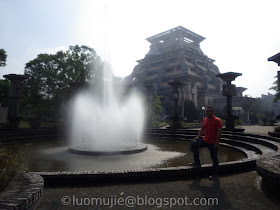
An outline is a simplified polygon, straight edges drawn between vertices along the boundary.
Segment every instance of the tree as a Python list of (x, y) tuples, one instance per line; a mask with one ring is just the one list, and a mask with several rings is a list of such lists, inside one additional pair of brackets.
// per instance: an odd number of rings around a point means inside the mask
[(255, 102), (254, 102), (249, 111), (249, 117), (251, 121), (252, 124), (258, 124), (261, 120), (265, 124), (267, 120), (269, 120), (274, 117), (274, 113), (273, 111), (269, 111), (265, 110), (262, 104), (263, 104), (263, 102), (261, 98), (256, 98)]
[(161, 99), (162, 97), (158, 95), (156, 95), (158, 94), (154, 92), (151, 104), (152, 106), (151, 114), (152, 116), (152, 120), (155, 121), (160, 120), (160, 118), (162, 110)]
[(184, 106), (184, 117), (187, 118), (187, 122), (193, 122), (193, 120), (198, 120), (199, 118), (200, 113), (199, 110), (196, 109), (194, 102), (190, 100), (186, 100)]
[(8, 92), (10, 85), (11, 82), (9, 80), (5, 79), (6, 80), (0, 80), (0, 98), (1, 106), (4, 107), (8, 107)]
[[(269, 89), (272, 90), (276, 91), (275, 97), (274, 98), (274, 102), (277, 102), (280, 98), (280, 88), (278, 86), (278, 80), (276, 80), (273, 84), (273, 86)], [(277, 79), (277, 76), (276, 77)]]
[(0, 67), (4, 67), (6, 64), (7, 55), (5, 50), (4, 49), (0, 49)]
[(25, 96), (23, 104), (31, 110), (37, 109), (37, 112), (44, 113), (48, 111), (58, 112), (60, 105), (67, 101), (73, 92), (78, 89), (97, 82), (102, 77), (103, 63), (100, 58), (92, 48), (85, 46), (70, 46), (66, 52), (63, 51), (59, 51), (55, 54), (40, 54), (33, 60), (27, 63), (25, 69), (25, 74), (28, 78), (25, 82)]
[(80, 46), (82, 47), (77, 46), (70, 46), (68, 51), (65, 52), (61, 51), (57, 52), (55, 55), (43, 54), (39, 54), (36, 59), (33, 60), (26, 64), (25, 71), (25, 75), (29, 77), (26, 81), (30, 96), (34, 96), (34, 99), (38, 100), (38, 96), (42, 99), (53, 99), (58, 97), (64, 95), (70, 94), (72, 88), (82, 87), (87, 84), (95, 82), (96, 79), (99, 78), (102, 70), (102, 62), (100, 58), (93, 49), (86, 46)]
[(249, 117), (251, 121), (251, 124), (258, 124), (258, 122), (265, 116), (262, 113), (263, 108), (262, 105), (261, 98), (256, 98), (255, 102), (254, 102), (249, 111)]

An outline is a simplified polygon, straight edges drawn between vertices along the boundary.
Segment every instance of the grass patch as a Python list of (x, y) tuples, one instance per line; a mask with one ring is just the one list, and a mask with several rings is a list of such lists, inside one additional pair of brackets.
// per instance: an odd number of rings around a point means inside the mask
[[(37, 128), (56, 128), (62, 125), (60, 124), (62, 123), (54, 122), (39, 122), (41, 123), (37, 126), (40, 126)], [(19, 128), (24, 129), (30, 129), (31, 127), (29, 121), (20, 121)]]
[(29, 122), (27, 121), (20, 121), (19, 126), (19, 128), (26, 129), (30, 128)]
[(4, 147), (0, 147), (0, 191), (2, 191), (10, 182), (15, 176), (21, 174), (19, 173), (23, 171), (23, 158), (22, 154), (14, 154), (16, 153)]
[(152, 124), (153, 127), (156, 127), (160, 125), (165, 124), (165, 122), (163, 121), (153, 121)]
[(191, 126), (189, 127), (196, 126), (201, 126), (201, 123), (191, 123), (181, 122), (183, 126)]
[(40, 128), (56, 128), (61, 126), (59, 123), (55, 122), (42, 122), (40, 126)]

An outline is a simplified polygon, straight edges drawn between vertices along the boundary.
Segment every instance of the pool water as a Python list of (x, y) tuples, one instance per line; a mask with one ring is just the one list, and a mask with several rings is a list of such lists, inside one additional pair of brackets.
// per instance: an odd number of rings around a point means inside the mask
[[(148, 148), (146, 151), (140, 153), (124, 155), (102, 156), (94, 156), (73, 154), (68, 152), (68, 142), (60, 140), (47, 141), (13, 145), (7, 147), (14, 151), (23, 153), (25, 160), (27, 170), (36, 172), (43, 171), (117, 171), (141, 169), (152, 168), (187, 166), (193, 161), (192, 154), (189, 149), (189, 141), (166, 139), (145, 139), (142, 143), (147, 144)], [(226, 162), (238, 160), (246, 158), (246, 155), (240, 151), (226, 147), (221, 146), (219, 147), (218, 156), (219, 162)], [(208, 148), (202, 148), (200, 151), (201, 164), (208, 164), (212, 163)]]

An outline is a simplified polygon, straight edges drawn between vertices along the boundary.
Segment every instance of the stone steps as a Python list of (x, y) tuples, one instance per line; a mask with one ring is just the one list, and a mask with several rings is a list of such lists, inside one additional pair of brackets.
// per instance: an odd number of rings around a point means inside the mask
[[(250, 134), (245, 134), (243, 133), (224, 131), (221, 138), (221, 143), (224, 143), (226, 145), (230, 145), (237, 148), (242, 149), (248, 152), (252, 158), (256, 158), (262, 155), (266, 155), (271, 154), (279, 150), (280, 146), (280, 139), (275, 137), (265, 136)], [(168, 129), (164, 130), (154, 129), (146, 129), (146, 137), (159, 138), (171, 139), (182, 140), (189, 140), (194, 138), (198, 135), (198, 130), (188, 130), (184, 129), (174, 130)]]
[[(197, 169), (190, 167), (181, 167), (139, 170), (133, 170), (117, 172), (114, 171), (101, 173), (93, 172), (37, 172), (36, 174), (42, 175), (47, 185), (58, 184), (56, 183), (67, 184), (76, 184), (82, 182), (100, 182), (102, 179), (106, 184), (110, 180), (115, 183), (124, 182), (128, 180), (134, 181), (151, 180), (164, 180), (169, 178), (173, 181), (175, 178), (184, 179), (188, 177), (195, 177), (210, 174), (211, 170), (211, 164), (204, 164), (201, 168)], [(276, 153), (279, 147), (280, 139), (273, 137), (226, 132), (222, 134), (221, 145), (242, 151), (247, 154), (247, 158), (241, 160), (229, 162), (220, 163), (219, 173), (223, 174), (235, 172), (234, 173), (251, 170), (255, 170), (256, 166), (256, 160), (268, 154)], [(45, 130), (41, 132), (29, 130), (24, 132), (20, 131), (14, 135), (8, 132), (4, 132), (2, 136), (0, 133), (0, 143), (16, 143), (38, 141), (53, 138), (57, 138), (66, 139), (66, 134), (63, 132), (58, 130), (54, 131), (49, 130), (49, 132)], [(171, 129), (146, 129), (144, 137), (155, 138), (163, 138), (173, 140), (189, 141), (197, 136), (198, 130), (189, 130), (183, 129), (175, 131)]]
[(21, 129), (17, 130), (12, 130), (8, 131), (6, 130), (0, 131), (0, 144), (2, 145), (6, 145), (20, 143), (25, 143), (37, 141), (41, 141), (57, 139), (65, 139), (66, 135), (64, 131), (57, 129), (40, 129), (36, 130), (30, 129)]

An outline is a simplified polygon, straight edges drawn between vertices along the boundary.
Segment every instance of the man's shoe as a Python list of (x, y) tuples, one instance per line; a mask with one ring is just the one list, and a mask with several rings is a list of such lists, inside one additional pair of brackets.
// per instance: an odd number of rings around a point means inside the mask
[(192, 167), (201, 167), (201, 164), (199, 163), (190, 163), (189, 165)]
[(218, 176), (216, 175), (211, 175), (209, 178), (209, 180), (218, 180)]

